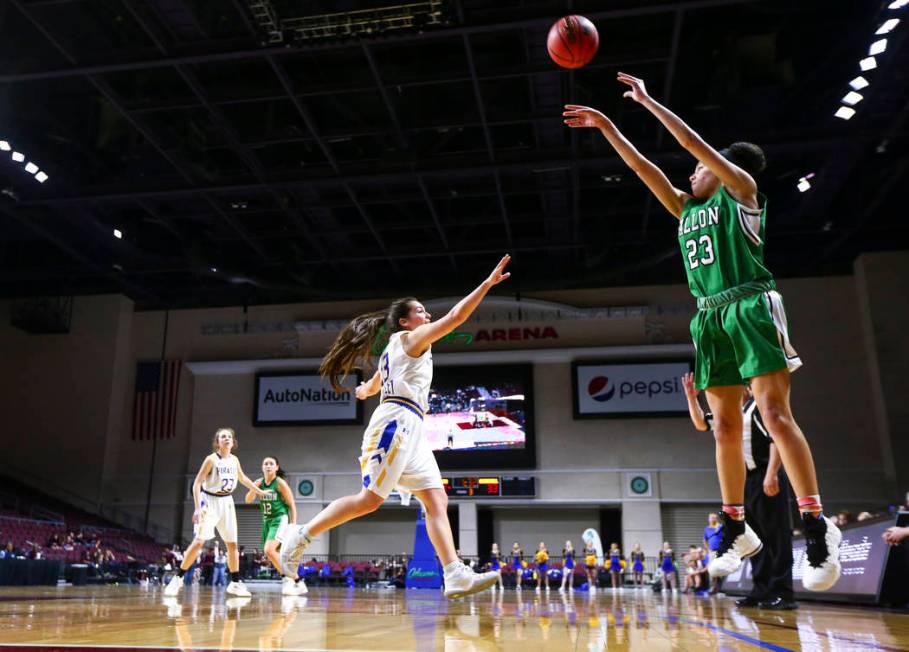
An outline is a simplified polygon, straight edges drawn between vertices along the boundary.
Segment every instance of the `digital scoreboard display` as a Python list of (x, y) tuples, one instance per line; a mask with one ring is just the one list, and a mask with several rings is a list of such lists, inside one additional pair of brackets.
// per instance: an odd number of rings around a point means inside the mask
[(466, 476), (464, 477), (451, 477), (443, 478), (443, 485), (447, 494), (452, 497), (467, 498), (486, 498), (535, 497), (535, 481), (534, 477), (500, 476)]

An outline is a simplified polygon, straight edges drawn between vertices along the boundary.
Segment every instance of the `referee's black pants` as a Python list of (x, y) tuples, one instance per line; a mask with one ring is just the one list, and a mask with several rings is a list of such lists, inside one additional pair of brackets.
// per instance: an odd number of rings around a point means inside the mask
[(745, 490), (746, 520), (764, 544), (762, 551), (751, 558), (753, 581), (751, 597), (761, 600), (769, 600), (778, 597), (788, 601), (793, 600), (792, 566), (793, 562), (792, 547), (792, 535), (789, 512), (792, 500), (788, 479), (782, 471), (778, 472), (780, 492), (772, 497), (764, 494), (763, 483), (767, 468), (759, 467), (747, 472)]

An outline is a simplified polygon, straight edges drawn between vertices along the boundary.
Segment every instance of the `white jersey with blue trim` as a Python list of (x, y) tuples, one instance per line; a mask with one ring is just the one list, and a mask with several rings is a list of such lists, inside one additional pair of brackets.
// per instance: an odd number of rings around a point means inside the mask
[(431, 346), (420, 357), (413, 357), (407, 354), (403, 346), (402, 340), (403, 330), (391, 335), (388, 343), (379, 360), (379, 370), (382, 383), (381, 390), (381, 398), (382, 402), (398, 399), (416, 404), (423, 413), (428, 409), (428, 395), (432, 380), (433, 372)]
[(213, 453), (211, 457), (213, 462), (212, 469), (202, 482), (202, 490), (207, 493), (217, 495), (227, 495), (233, 492), (237, 485), (238, 479), (238, 464), (237, 459), (234, 455), (230, 454), (225, 458), (221, 458), (218, 453)]

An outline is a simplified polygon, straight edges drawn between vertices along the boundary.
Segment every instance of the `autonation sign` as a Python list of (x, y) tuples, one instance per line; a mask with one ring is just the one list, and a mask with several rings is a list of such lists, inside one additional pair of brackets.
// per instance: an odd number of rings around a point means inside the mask
[(274, 426), (320, 424), (347, 424), (360, 423), (362, 419), (361, 406), (354, 396), (354, 389), (360, 377), (353, 375), (347, 378), (344, 387), (345, 391), (339, 392), (334, 389), (315, 372), (295, 372), (291, 373), (270, 374), (264, 373), (256, 375), (254, 426)]
[(687, 404), (680, 377), (691, 369), (689, 361), (651, 363), (597, 363), (577, 362), (573, 363), (574, 411), (576, 418), (611, 416), (653, 416), (687, 414)]

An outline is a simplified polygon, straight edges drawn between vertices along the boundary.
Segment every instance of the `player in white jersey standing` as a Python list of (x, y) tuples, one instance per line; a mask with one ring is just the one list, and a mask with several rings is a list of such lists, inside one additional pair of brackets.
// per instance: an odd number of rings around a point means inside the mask
[(364, 434), (360, 459), (363, 487), (359, 493), (336, 499), (305, 525), (287, 527), (282, 548), (281, 564), (284, 569), (296, 569), (305, 549), (314, 537), (332, 528), (377, 509), (395, 487), (413, 494), (420, 500), (426, 512), (427, 531), (444, 569), (445, 596), (458, 598), (484, 590), (499, 580), (499, 571), (476, 574), (458, 559), (447, 514), (448, 503), (438, 465), (429, 444), (422, 435), (423, 416), (427, 408), (433, 368), (431, 345), (465, 322), (492, 287), (510, 276), (504, 270), (510, 259), (506, 254), (487, 279), (436, 322), (416, 298), (397, 299), (388, 309), (357, 317), (340, 333), (321, 365), (320, 372), (341, 392), (340, 379), (367, 361), (374, 343), (384, 327), (391, 336), (378, 361), (378, 369), (371, 379), (361, 384), (356, 391), (357, 398), (363, 400), (381, 391), (381, 403), (373, 414)]
[(223, 427), (216, 430), (212, 444), (214, 452), (206, 457), (193, 483), (193, 493), (195, 508), (192, 518), (194, 525), (194, 540), (186, 550), (177, 574), (170, 580), (164, 591), (164, 595), (169, 597), (176, 596), (183, 585), (183, 575), (193, 564), (207, 541), (214, 537), (216, 528), (227, 546), (228, 554), (228, 566), (231, 580), (226, 589), (227, 593), (241, 597), (250, 597), (251, 595), (239, 576), (239, 556), (237, 546), (237, 526), (235, 508), (232, 493), (238, 481), (259, 496), (267, 496), (268, 492), (259, 488), (243, 473), (238, 458), (230, 452), (238, 446), (234, 428)]

